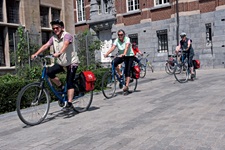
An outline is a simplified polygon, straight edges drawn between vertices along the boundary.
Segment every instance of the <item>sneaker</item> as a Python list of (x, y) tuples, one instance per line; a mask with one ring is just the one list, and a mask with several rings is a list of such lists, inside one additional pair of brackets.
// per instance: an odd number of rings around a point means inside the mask
[(191, 79), (193, 80), (195, 78), (195, 74), (191, 74)]
[(68, 102), (66, 106), (62, 108), (62, 111), (66, 112), (73, 111), (74, 111), (72, 103), (70, 103)]

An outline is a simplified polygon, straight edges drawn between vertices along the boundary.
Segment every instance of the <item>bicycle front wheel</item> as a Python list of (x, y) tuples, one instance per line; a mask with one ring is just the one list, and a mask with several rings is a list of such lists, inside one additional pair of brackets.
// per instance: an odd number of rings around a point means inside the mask
[(167, 62), (165, 66), (165, 70), (167, 74), (171, 75), (175, 72), (174, 71), (175, 66), (173, 66)]
[(174, 71), (174, 75), (176, 80), (180, 83), (184, 83), (188, 81), (188, 67), (185, 65), (183, 65), (179, 64), (181, 65), (176, 65)]
[(115, 75), (112, 74), (112, 71), (110, 71), (106, 72), (103, 76), (102, 81), (102, 85), (101, 89), (102, 87), (102, 92), (104, 96), (108, 99), (113, 97), (115, 95), (116, 85), (116, 80)]
[(72, 103), (73, 105), (74, 110), (79, 113), (83, 112), (88, 110), (92, 102), (93, 98), (93, 91), (88, 91), (90, 92), (81, 92), (77, 95), (79, 96), (75, 96)]
[(48, 91), (40, 86), (40, 82), (34, 82), (36, 83), (31, 83), (22, 88), (18, 95), (17, 100), (16, 106), (17, 108), (17, 112), (18, 116), (22, 122), (28, 125), (32, 125), (31, 126), (39, 124), (45, 119), (48, 113), (50, 105), (50, 97)]
[(146, 67), (142, 64), (140, 64), (140, 78), (144, 78), (146, 75)]

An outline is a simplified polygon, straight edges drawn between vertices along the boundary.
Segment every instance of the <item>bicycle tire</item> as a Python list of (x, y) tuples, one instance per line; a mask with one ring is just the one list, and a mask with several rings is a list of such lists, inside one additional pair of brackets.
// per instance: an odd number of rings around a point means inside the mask
[(129, 89), (133, 92), (135, 92), (137, 88), (138, 83), (138, 79), (132, 78), (130, 78)]
[(175, 66), (171, 66), (168, 62), (165, 64), (165, 70), (167, 74), (172, 75), (174, 72)]
[(113, 97), (114, 97), (116, 89), (116, 80), (115, 75), (112, 75), (112, 71), (108, 71), (103, 75), (101, 89), (102, 87), (102, 92), (105, 98), (109, 99)]
[(180, 83), (186, 83), (188, 81), (189, 75), (187, 65), (183, 64), (181, 65), (176, 65), (174, 71), (174, 76), (176, 80)]
[[(40, 82), (33, 82), (35, 83), (31, 83), (22, 88), (17, 97), (17, 101), (16, 105), (17, 111), (18, 116), (21, 121), (26, 124), (32, 126), (39, 124), (45, 119), (48, 113), (50, 105), (50, 96), (48, 92), (45, 88), (43, 90), (41, 86), (40, 87)], [(37, 119), (32, 119), (35, 117), (37, 117)], [(39, 100), (36, 99), (38, 98)], [(43, 106), (43, 110), (42, 108)]]
[(87, 111), (90, 107), (93, 99), (93, 89), (92, 91), (86, 92), (79, 92), (78, 96), (74, 96), (73, 103), (72, 101), (73, 108), (75, 111), (79, 113)]
[(149, 61), (148, 63), (147, 61), (147, 66), (149, 67), (152, 72), (154, 72), (154, 68)]
[(144, 78), (146, 75), (146, 67), (142, 64), (140, 64), (140, 78)]

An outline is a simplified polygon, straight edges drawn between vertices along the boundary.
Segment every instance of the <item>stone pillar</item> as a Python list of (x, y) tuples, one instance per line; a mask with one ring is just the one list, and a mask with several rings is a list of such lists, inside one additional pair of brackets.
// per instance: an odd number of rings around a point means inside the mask
[(63, 11), (62, 9), (63, 13), (63, 20), (65, 23), (65, 27), (66, 31), (74, 35), (75, 33), (75, 29), (74, 14), (74, 4), (73, 0), (63, 0), (62, 3)]

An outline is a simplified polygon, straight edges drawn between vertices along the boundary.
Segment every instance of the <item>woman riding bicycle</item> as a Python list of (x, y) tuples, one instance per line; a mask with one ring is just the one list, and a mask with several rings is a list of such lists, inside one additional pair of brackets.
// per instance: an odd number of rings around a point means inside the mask
[(49, 40), (46, 44), (45, 44), (35, 53), (30, 57), (33, 59), (39, 54), (43, 52), (53, 45), (54, 51), (53, 57), (57, 58), (56, 64), (55, 64), (51, 67), (48, 68), (47, 73), (48, 75), (51, 79), (58, 87), (62, 89), (63, 85), (60, 81), (56, 74), (64, 71), (64, 67), (66, 67), (67, 71), (66, 81), (68, 90), (67, 93), (68, 97), (68, 101), (67, 108), (71, 108), (72, 106), (72, 101), (74, 94), (74, 87), (73, 80), (74, 80), (79, 61), (77, 54), (74, 50), (73, 45), (73, 36), (69, 33), (65, 31), (64, 30), (64, 23), (58, 19), (51, 22), (50, 23), (52, 27), (54, 34)]
[(194, 78), (195, 76), (193, 69), (194, 69), (193, 66), (193, 62), (192, 62), (194, 55), (194, 50), (192, 46), (192, 40), (186, 37), (186, 33), (184, 32), (183, 31), (180, 35), (181, 39), (179, 44), (176, 48), (176, 53), (178, 53), (182, 48), (183, 52), (183, 58), (181, 57), (182, 60), (185, 60), (186, 56), (188, 61), (188, 66), (190, 67), (191, 73), (191, 78)]
[(107, 57), (111, 52), (115, 50), (116, 46), (117, 47), (119, 52), (119, 56), (115, 58), (114, 62), (114, 66), (115, 66), (117, 71), (120, 75), (122, 74), (118, 66), (120, 64), (123, 62), (125, 63), (125, 67), (124, 72), (125, 72), (126, 82), (125, 86), (123, 90), (126, 94), (127, 93), (129, 89), (130, 75), (130, 69), (131, 69), (134, 58), (134, 53), (131, 46), (130, 42), (130, 38), (126, 36), (125, 35), (125, 31), (121, 29), (116, 33), (118, 33), (118, 37), (114, 42), (112, 46), (104, 56)]

